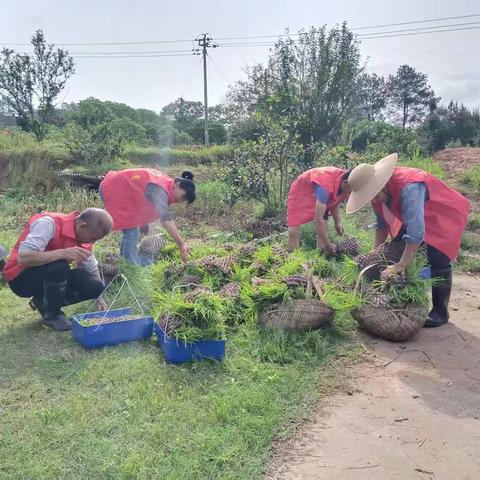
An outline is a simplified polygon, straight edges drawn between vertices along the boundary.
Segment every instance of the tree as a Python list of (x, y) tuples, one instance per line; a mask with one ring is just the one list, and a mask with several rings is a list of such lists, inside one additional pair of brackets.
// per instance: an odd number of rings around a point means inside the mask
[(470, 110), (465, 106), (452, 101), (447, 107), (443, 106), (438, 108), (427, 117), (419, 130), (420, 143), (431, 153), (444, 148), (451, 142), (456, 142), (463, 146), (476, 146), (480, 133), (480, 113), (476, 110)]
[(387, 104), (387, 85), (384, 77), (374, 74), (364, 74), (360, 76), (359, 83), (359, 101), (362, 114), (367, 120), (372, 121), (383, 119), (383, 114)]
[(265, 133), (256, 141), (239, 141), (234, 146), (233, 155), (226, 157), (221, 161), (220, 172), (223, 179), (230, 187), (233, 202), (239, 198), (255, 199), (264, 205), (265, 213), (275, 215), (284, 211), (286, 198), (290, 184), (301, 169), (302, 147), (298, 142), (298, 136), (284, 124), (277, 123), (260, 114), (259, 115)]
[(9, 111), (14, 114), (18, 123), (24, 130), (33, 132), (38, 141), (42, 140), (46, 132), (46, 124), (54, 122), (55, 110), (55, 103), (65, 86), (68, 79), (75, 71), (73, 59), (67, 51), (59, 48), (55, 50), (53, 45), (47, 45), (42, 30), (38, 30), (32, 37), (33, 54), (17, 54), (13, 50), (4, 48), (1, 52), (0, 59), (0, 94)]
[(417, 125), (423, 120), (429, 111), (433, 112), (440, 99), (434, 95), (432, 88), (428, 84), (428, 79), (427, 75), (417, 71), (412, 67), (408, 65), (402, 65), (398, 69), (396, 74), (388, 77), (387, 87), (389, 94), (389, 100), (390, 112), (394, 121), (401, 124), (404, 129), (409, 125)]
[(181, 97), (162, 108), (162, 114), (166, 116), (170, 121), (173, 127), (180, 132), (188, 132), (188, 130), (192, 125), (195, 120), (203, 117), (203, 103), (199, 101), (188, 101)]
[(357, 101), (356, 88), (361, 71), (359, 46), (352, 32), (347, 28), (346, 23), (328, 30), (325, 26), (320, 28), (312, 28), (306, 32), (300, 32), (298, 39), (287, 38), (278, 40), (274, 47), (266, 65), (258, 65), (247, 70), (248, 80), (236, 83), (229, 93), (229, 100), (237, 106), (238, 119), (242, 121), (258, 111), (276, 121), (286, 121), (291, 129), (299, 135), (300, 141), (305, 148), (304, 162), (307, 166), (313, 163), (313, 149), (307, 147), (318, 142), (335, 143), (340, 136), (342, 124), (353, 112)]

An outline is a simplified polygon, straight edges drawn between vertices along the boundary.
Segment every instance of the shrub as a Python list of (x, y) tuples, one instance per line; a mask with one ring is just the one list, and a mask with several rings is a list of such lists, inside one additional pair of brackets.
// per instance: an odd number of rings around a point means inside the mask
[(221, 163), (221, 170), (222, 180), (231, 187), (232, 201), (242, 198), (256, 200), (263, 204), (268, 213), (277, 213), (284, 210), (287, 193), (291, 182), (300, 171), (303, 154), (303, 148), (298, 142), (298, 138), (292, 131), (277, 124), (270, 122), (266, 127), (266, 133), (256, 141), (244, 141), (236, 144), (232, 156)]
[(181, 163), (192, 166), (195, 166), (215, 163), (230, 156), (231, 150), (231, 146), (218, 146), (214, 145), (209, 147), (202, 146), (197, 148), (192, 147), (188, 148), (160, 148), (148, 147), (130, 146), (126, 151), (126, 157), (130, 162), (142, 165), (167, 165), (173, 163)]
[(480, 165), (477, 165), (467, 170), (461, 175), (460, 180), (463, 184), (474, 187), (475, 189), (480, 190)]

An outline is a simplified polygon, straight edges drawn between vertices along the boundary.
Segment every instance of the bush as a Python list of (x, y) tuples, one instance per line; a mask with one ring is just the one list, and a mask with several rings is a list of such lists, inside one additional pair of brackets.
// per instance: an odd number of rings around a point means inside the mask
[(143, 165), (167, 165), (173, 163), (180, 163), (192, 166), (202, 165), (215, 163), (230, 156), (231, 152), (231, 147), (226, 145), (224, 146), (216, 146), (192, 148), (160, 148), (132, 146), (128, 147), (126, 154), (126, 158), (133, 163)]
[(222, 180), (231, 187), (232, 201), (243, 198), (256, 200), (263, 204), (268, 214), (277, 214), (284, 209), (289, 187), (293, 179), (300, 171), (303, 158), (303, 148), (298, 142), (298, 138), (292, 131), (277, 124), (269, 123), (266, 127), (266, 134), (257, 141), (244, 141), (236, 144), (231, 158), (221, 163)]
[(476, 165), (478, 166), (472, 167), (473, 168), (467, 170), (461, 175), (460, 180), (463, 184), (474, 187), (475, 189), (480, 190), (480, 165)]

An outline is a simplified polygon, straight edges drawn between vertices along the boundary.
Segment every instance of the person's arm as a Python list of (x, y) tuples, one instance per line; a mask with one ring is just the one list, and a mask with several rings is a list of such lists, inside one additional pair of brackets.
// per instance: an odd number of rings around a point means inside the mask
[(168, 198), (167, 192), (162, 188), (153, 184), (148, 184), (145, 193), (148, 199), (152, 201), (155, 205), (159, 219), (166, 230), (175, 243), (177, 244), (180, 250), (182, 260), (187, 261), (189, 254), (188, 247), (180, 235), (175, 223), (172, 219), (172, 216), (169, 209)]
[(335, 246), (329, 241), (326, 216), (327, 212), (327, 206), (330, 196), (325, 188), (315, 183), (313, 185), (316, 199), (315, 210), (315, 219), (317, 235), (317, 248), (323, 248), (328, 254), (335, 254)]
[(383, 219), (372, 204), (372, 207), (376, 218), (376, 222), (374, 225), (375, 230), (375, 234), (374, 249), (378, 248), (381, 245), (387, 240), (389, 233), (388, 229)]
[(401, 194), (401, 203), (403, 220), (406, 228), (406, 232), (402, 239), (406, 241), (406, 246), (399, 262), (388, 269), (389, 272), (400, 273), (406, 269), (413, 259), (424, 239), (425, 231), (424, 206), (427, 195), (425, 184), (421, 182), (417, 182), (408, 185), (403, 188)]
[(170, 236), (177, 245), (180, 251), (181, 256), (182, 260), (186, 262), (189, 257), (189, 253), (188, 246), (183, 240), (180, 234), (174, 221), (172, 219), (168, 221), (163, 221), (161, 222), (165, 229), (166, 229)]
[(315, 219), (317, 235), (317, 248), (323, 248), (328, 253), (334, 255), (336, 252), (336, 248), (334, 244), (330, 240), (328, 234), (327, 222), (323, 219), (326, 211), (326, 205), (325, 205), (317, 200), (315, 210)]
[[(103, 283), (100, 272), (98, 266), (98, 262), (96, 258), (92, 252), (90, 257), (85, 261), (77, 265), (79, 269), (80, 268), (86, 271), (95, 279)], [(108, 306), (101, 295), (96, 301), (96, 306), (99, 311), (103, 311), (107, 310)]]
[(24, 268), (41, 266), (59, 260), (66, 260), (69, 262), (75, 262), (80, 263), (87, 259), (92, 253), (80, 247), (75, 247), (64, 249), (45, 251), (48, 244), (54, 236), (55, 232), (55, 223), (51, 217), (41, 217), (30, 225), (30, 231), (24, 240), (20, 243), (17, 262), (20, 267)]
[(334, 223), (337, 234), (341, 236), (345, 233), (341, 224), (340, 209), (340, 204), (336, 204), (331, 210), (332, 216), (334, 220)]

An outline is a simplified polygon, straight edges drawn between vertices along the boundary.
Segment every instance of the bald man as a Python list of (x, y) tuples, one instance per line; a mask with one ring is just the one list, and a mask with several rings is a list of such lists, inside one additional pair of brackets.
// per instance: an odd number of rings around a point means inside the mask
[(44, 326), (57, 331), (66, 331), (72, 328), (71, 320), (66, 317), (60, 308), (91, 299), (97, 299), (97, 308), (102, 311), (106, 306), (101, 297), (104, 287), (98, 268), (98, 264), (92, 252), (93, 243), (109, 234), (113, 225), (113, 221), (109, 213), (101, 209), (89, 208), (81, 212), (73, 212), (68, 214), (56, 213), (42, 213), (31, 217), (16, 243), (3, 269), (3, 274), (11, 289), (17, 296), (25, 298), (31, 297), (30, 306), (41, 314)]

